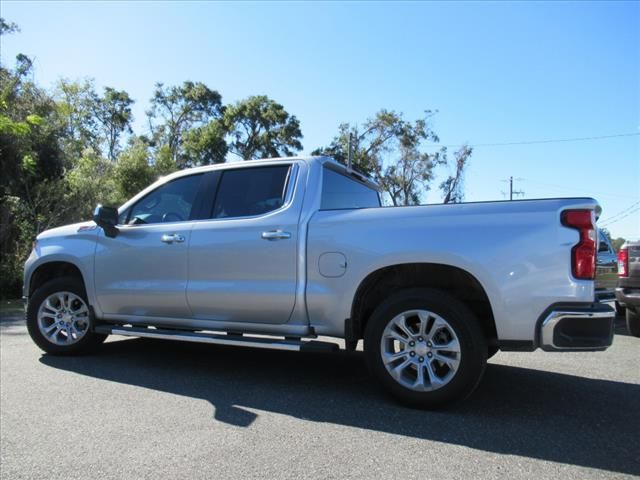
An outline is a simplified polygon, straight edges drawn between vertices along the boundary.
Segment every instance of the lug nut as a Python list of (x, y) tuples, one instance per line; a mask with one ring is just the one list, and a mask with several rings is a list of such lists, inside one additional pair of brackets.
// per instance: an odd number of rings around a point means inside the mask
[(427, 346), (429, 347), (433, 347), (432, 346), (431, 342), (427, 342)]
[(427, 352), (427, 355), (430, 359), (432, 357), (432, 353), (430, 351), (428, 354)]
[(411, 347), (415, 346), (415, 342), (414, 341), (410, 341), (409, 344)]
[(415, 357), (416, 353), (415, 355), (415, 352), (410, 352), (410, 356), (413, 357)]
[(424, 341), (423, 340), (423, 337), (419, 337), (418, 340), (420, 342)]
[(422, 362), (424, 361), (424, 357), (419, 357), (419, 361)]

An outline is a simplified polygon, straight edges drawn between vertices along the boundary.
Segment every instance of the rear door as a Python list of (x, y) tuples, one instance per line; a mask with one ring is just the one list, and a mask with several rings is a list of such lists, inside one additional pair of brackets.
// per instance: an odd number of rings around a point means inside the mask
[(294, 308), (297, 282), (298, 225), (302, 199), (294, 199), (294, 191), (299, 165), (289, 163), (244, 167), (221, 171), (217, 187), (210, 190), (211, 204), (209, 219), (195, 222), (192, 230), (188, 262), (189, 276), (187, 296), (194, 318), (229, 322), (268, 323), (287, 323)]

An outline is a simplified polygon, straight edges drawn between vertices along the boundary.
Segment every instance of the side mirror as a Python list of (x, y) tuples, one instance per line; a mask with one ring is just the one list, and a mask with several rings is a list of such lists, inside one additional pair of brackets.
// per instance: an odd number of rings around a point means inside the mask
[(117, 225), (118, 223), (118, 209), (111, 207), (103, 206), (99, 204), (95, 209), (93, 218), (94, 222), (104, 230), (106, 236), (112, 238), (116, 237), (118, 233)]

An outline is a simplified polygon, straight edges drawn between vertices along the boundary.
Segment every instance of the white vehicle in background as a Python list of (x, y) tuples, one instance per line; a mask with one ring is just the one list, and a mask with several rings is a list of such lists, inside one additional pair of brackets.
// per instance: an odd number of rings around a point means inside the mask
[(498, 350), (534, 351), (537, 347), (549, 351), (604, 350), (612, 343), (613, 309), (595, 301), (597, 230), (595, 226), (596, 200), (577, 198), (382, 208), (375, 183), (327, 157), (310, 157), (231, 163), (180, 171), (156, 182), (119, 208), (98, 207), (93, 222), (60, 227), (40, 234), (25, 267), (24, 287), (29, 333), (42, 349), (53, 354), (72, 354), (94, 350), (109, 334), (289, 350), (333, 350), (337, 344), (312, 340), (320, 336), (343, 338), (349, 350), (364, 339), (364, 352), (371, 371), (386, 390), (409, 405), (434, 408), (467, 397), (480, 381), (488, 358)]

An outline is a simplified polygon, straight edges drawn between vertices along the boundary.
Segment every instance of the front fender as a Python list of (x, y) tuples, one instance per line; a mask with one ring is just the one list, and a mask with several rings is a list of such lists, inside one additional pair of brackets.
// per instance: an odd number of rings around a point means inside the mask
[(86, 291), (89, 303), (95, 306), (95, 295), (93, 279), (94, 259), (96, 244), (96, 229), (91, 229), (60, 237), (49, 237), (45, 236), (37, 240), (35, 246), (25, 264), (24, 271), (23, 296), (28, 299), (31, 288), (31, 283), (35, 272), (44, 265), (56, 262), (66, 263), (74, 266), (80, 272)]

